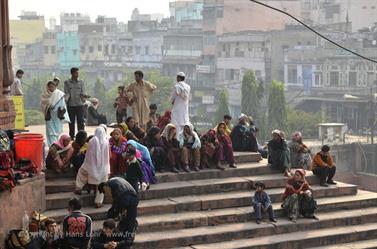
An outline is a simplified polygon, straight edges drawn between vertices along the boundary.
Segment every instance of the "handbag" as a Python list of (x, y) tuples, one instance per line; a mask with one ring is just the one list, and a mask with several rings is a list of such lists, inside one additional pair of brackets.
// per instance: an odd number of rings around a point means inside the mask
[[(51, 120), (51, 110), (55, 109), (55, 108), (58, 104), (60, 101), (60, 100), (64, 98), (64, 96), (58, 101), (57, 102), (54, 106), (47, 107), (46, 113), (45, 116), (45, 121), (47, 121)], [(63, 107), (59, 107), (57, 111), (57, 115), (59, 119), (63, 120), (65, 118), (64, 116), (66, 112), (66, 109)]]
[(57, 115), (60, 120), (64, 120), (65, 118), (66, 109), (63, 107), (59, 107), (58, 110)]
[(51, 119), (51, 108), (49, 107), (48, 106), (45, 114), (45, 121), (50, 121)]

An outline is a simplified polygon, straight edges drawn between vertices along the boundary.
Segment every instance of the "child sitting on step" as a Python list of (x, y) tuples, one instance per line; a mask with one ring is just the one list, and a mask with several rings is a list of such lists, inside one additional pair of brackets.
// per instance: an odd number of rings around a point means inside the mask
[(268, 212), (270, 221), (275, 223), (276, 222), (272, 205), (269, 195), (264, 191), (266, 185), (262, 182), (258, 182), (256, 183), (255, 184), (255, 193), (253, 198), (252, 201), (254, 208), (256, 218), (256, 222), (257, 224), (261, 224), (262, 218), (262, 211), (264, 212)]

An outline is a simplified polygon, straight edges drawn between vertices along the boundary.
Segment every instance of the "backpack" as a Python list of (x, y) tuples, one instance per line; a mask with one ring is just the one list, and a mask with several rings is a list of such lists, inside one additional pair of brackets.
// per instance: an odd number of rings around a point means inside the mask
[(31, 243), (31, 236), (29, 232), (25, 230), (21, 230), (17, 229), (19, 230), (11, 230), (9, 233), (7, 240), (7, 244), (9, 249), (26, 249)]

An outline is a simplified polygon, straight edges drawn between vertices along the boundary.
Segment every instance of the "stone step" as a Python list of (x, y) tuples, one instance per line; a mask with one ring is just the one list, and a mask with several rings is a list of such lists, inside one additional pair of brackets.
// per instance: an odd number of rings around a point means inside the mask
[[(227, 168), (223, 171), (211, 169), (210, 170), (206, 169), (199, 172), (183, 173), (177, 174), (168, 172), (164, 173), (157, 173), (156, 177), (158, 181), (158, 184), (170, 182), (177, 182), (197, 180), (212, 179), (220, 179), (232, 177), (253, 176), (257, 175), (272, 174), (277, 173), (277, 171), (267, 166), (267, 162), (264, 160), (258, 163), (243, 163), (238, 165), (238, 168), (234, 169), (230, 168)], [(73, 192), (75, 188), (75, 181), (74, 176), (70, 178), (60, 178), (48, 179), (46, 182), (46, 193), (49, 194), (63, 192)]]
[[(190, 248), (195, 249), (219, 249), (217, 248), (226, 249), (256, 249), (299, 248), (309, 248), (314, 246), (318, 246), (352, 242), (377, 237), (377, 224), (375, 220), (375, 214), (365, 214), (362, 209), (360, 214), (362, 222), (360, 224), (356, 225), (347, 226), (347, 222), (346, 224), (339, 223), (340, 227), (332, 228), (327, 228), (305, 231), (305, 229), (314, 227), (316, 223), (326, 223), (326, 220), (316, 222), (310, 221), (306, 221), (304, 226), (296, 225), (300, 228), (296, 232), (292, 232), (288, 234), (269, 235), (254, 238), (234, 240), (227, 242), (198, 245), (191, 245)], [(354, 217), (350, 222), (357, 222), (358, 218)], [(345, 217), (339, 219), (339, 221), (344, 220), (350, 220)], [(279, 223), (277, 227), (282, 226)], [(142, 247), (133, 247), (136, 248), (144, 248)]]
[(312, 248), (309, 249), (373, 249), (377, 248), (377, 239), (374, 239), (370, 240), (363, 240), (355, 242), (339, 244), (335, 245), (324, 246)]
[[(138, 214), (141, 218), (143, 216), (162, 215), (171, 215), (189, 212), (195, 212), (242, 207), (248, 207), (251, 212), (251, 191), (244, 191), (242, 192), (234, 192), (221, 194), (214, 194), (199, 196), (194, 196), (180, 197), (168, 199), (161, 199), (141, 201), (138, 207)], [(364, 206), (369, 204), (372, 205), (377, 204), (377, 194), (361, 191), (356, 196), (357, 188), (353, 185), (339, 183), (339, 186), (333, 186), (327, 189), (319, 186), (313, 186), (314, 194), (316, 198), (334, 196), (330, 198), (318, 199), (323, 202), (322, 210), (327, 210), (332, 207), (329, 203), (333, 204), (336, 208), (345, 208), (348, 204), (352, 208), (360, 205)], [(82, 210), (93, 218), (93, 220), (106, 219), (106, 213), (111, 205), (106, 205), (98, 209), (91, 207), (86, 207)], [(65, 207), (61, 209), (51, 210), (45, 212), (46, 215), (61, 221), (67, 212)], [(272, 201), (276, 202), (280, 205), (283, 188), (277, 189), (268, 189), (267, 191), (270, 195)], [(174, 220), (169, 225), (173, 227), (176, 226)]]
[[(258, 153), (248, 152), (236, 152), (234, 153), (235, 159), (237, 164), (246, 163), (257, 163), (262, 161), (262, 156)], [(48, 169), (44, 172), (46, 172), (46, 179), (50, 179), (65, 178), (74, 179), (76, 175), (76, 174), (73, 169), (68, 170), (67, 172), (57, 174), (54, 170)], [(161, 179), (163, 183), (164, 181), (165, 177), (162, 177)], [(184, 180), (184, 177), (183, 179), (179, 178), (180, 180)], [(204, 178), (208, 178), (210, 177), (206, 177)], [(266, 160), (263, 160), (264, 161), (266, 162)]]
[[(276, 188), (285, 186), (287, 178), (280, 174), (263, 175), (259, 176), (235, 177), (220, 179), (211, 179), (190, 181), (174, 182), (163, 183), (152, 185), (149, 190), (140, 192), (139, 195), (141, 200), (146, 200), (167, 198), (171, 198), (180, 196), (199, 195), (237, 191), (241, 191), (250, 190), (256, 181), (263, 181), (267, 188)], [(63, 193), (46, 194), (46, 208), (49, 209), (65, 208), (69, 200), (74, 194), (70, 192), (61, 192)], [(88, 194), (81, 195), (84, 207), (93, 204), (94, 195)], [(313, 184), (318, 183), (318, 178), (310, 172), (307, 172), (307, 180)]]
[(186, 246), (197, 249), (240, 248), (306, 248), (310, 246), (318, 246), (333, 243), (354, 241), (362, 238), (371, 239), (377, 235), (377, 207), (358, 210), (336, 211), (328, 213), (318, 213), (319, 220), (309, 219), (299, 219), (296, 224), (285, 218), (278, 219), (277, 224), (265, 223), (258, 225), (254, 222), (238, 223), (215, 226), (206, 226), (197, 228), (176, 230), (174, 232), (168, 231), (162, 231), (151, 233), (139, 233), (136, 238), (134, 249), (145, 248), (170, 248)]

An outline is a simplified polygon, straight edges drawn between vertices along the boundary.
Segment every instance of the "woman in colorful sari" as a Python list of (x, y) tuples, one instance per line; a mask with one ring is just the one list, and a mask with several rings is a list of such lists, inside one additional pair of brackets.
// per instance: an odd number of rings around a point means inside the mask
[(174, 125), (172, 124), (167, 124), (162, 134), (162, 139), (164, 148), (167, 153), (168, 162), (168, 166), (170, 166), (170, 170), (175, 173), (179, 172), (178, 167), (179, 169), (181, 159), (180, 158), (180, 151), (179, 142), (177, 138), (177, 131)]
[(312, 218), (317, 219), (313, 212), (317, 209), (317, 204), (313, 197), (312, 191), (311, 191), (309, 183), (305, 180), (305, 170), (301, 169), (296, 169), (294, 176), (288, 179), (284, 194), (283, 195), (283, 201), (282, 206), (289, 218), (292, 222), (296, 222), (299, 215), (300, 214), (306, 218)]
[(74, 150), (71, 144), (71, 139), (69, 135), (68, 134), (64, 134), (60, 136), (59, 140), (52, 144), (50, 147), (46, 160), (46, 167), (50, 169), (54, 169), (57, 173), (60, 173), (70, 167), (71, 162), (74, 152)]
[(200, 141), (201, 139), (201, 169), (207, 168), (211, 168), (212, 165), (216, 165), (218, 169), (224, 169), (220, 166), (220, 162), (218, 154), (218, 150), (219, 144), (217, 139), (216, 132), (214, 129), (212, 129), (208, 131), (208, 132), (201, 136)]
[(153, 174), (154, 176), (155, 172), (155, 168), (151, 158), (150, 153), (147, 147), (137, 142), (132, 140), (128, 140), (127, 143), (127, 145), (131, 145), (136, 149), (140, 151), (142, 156), (142, 160), (147, 163), (148, 166), (150, 170)]
[(219, 148), (218, 153), (218, 158), (220, 162), (227, 162), (231, 168), (236, 168), (235, 162), (232, 145), (232, 141), (230, 137), (228, 136), (226, 131), (227, 127), (226, 122), (222, 122), (218, 124), (216, 132), (216, 136), (218, 141)]
[(163, 116), (159, 118), (158, 122), (157, 123), (157, 127), (159, 127), (162, 132), (169, 123), (170, 125), (171, 119), (171, 114), (172, 114), (170, 110), (167, 110)]
[(86, 184), (89, 184), (95, 186), (96, 195), (95, 200), (95, 204), (96, 208), (101, 207), (104, 199), (104, 194), (99, 192), (97, 187), (101, 182), (106, 182), (110, 173), (110, 153), (109, 142), (106, 135), (105, 129), (102, 127), (97, 127), (95, 131), (95, 135), (89, 142), (88, 150), (87, 150), (84, 162), (79, 171), (76, 178), (76, 188), (75, 193), (80, 195), (83, 188)]
[(70, 122), (65, 101), (64, 100), (64, 93), (58, 89), (53, 81), (49, 81), (47, 84), (47, 88), (45, 92), (41, 96), (41, 107), (43, 112), (45, 116), (46, 124), (46, 138), (48, 146), (51, 146), (54, 142), (58, 140), (59, 136), (63, 133), (63, 124), (66, 122)]
[(122, 132), (119, 128), (115, 128), (112, 132), (111, 135), (110, 142), (109, 140), (111, 153), (110, 158), (111, 176), (122, 175), (124, 175), (125, 171), (125, 160), (123, 157), (123, 153), (125, 153), (127, 148), (127, 139), (122, 136)]

